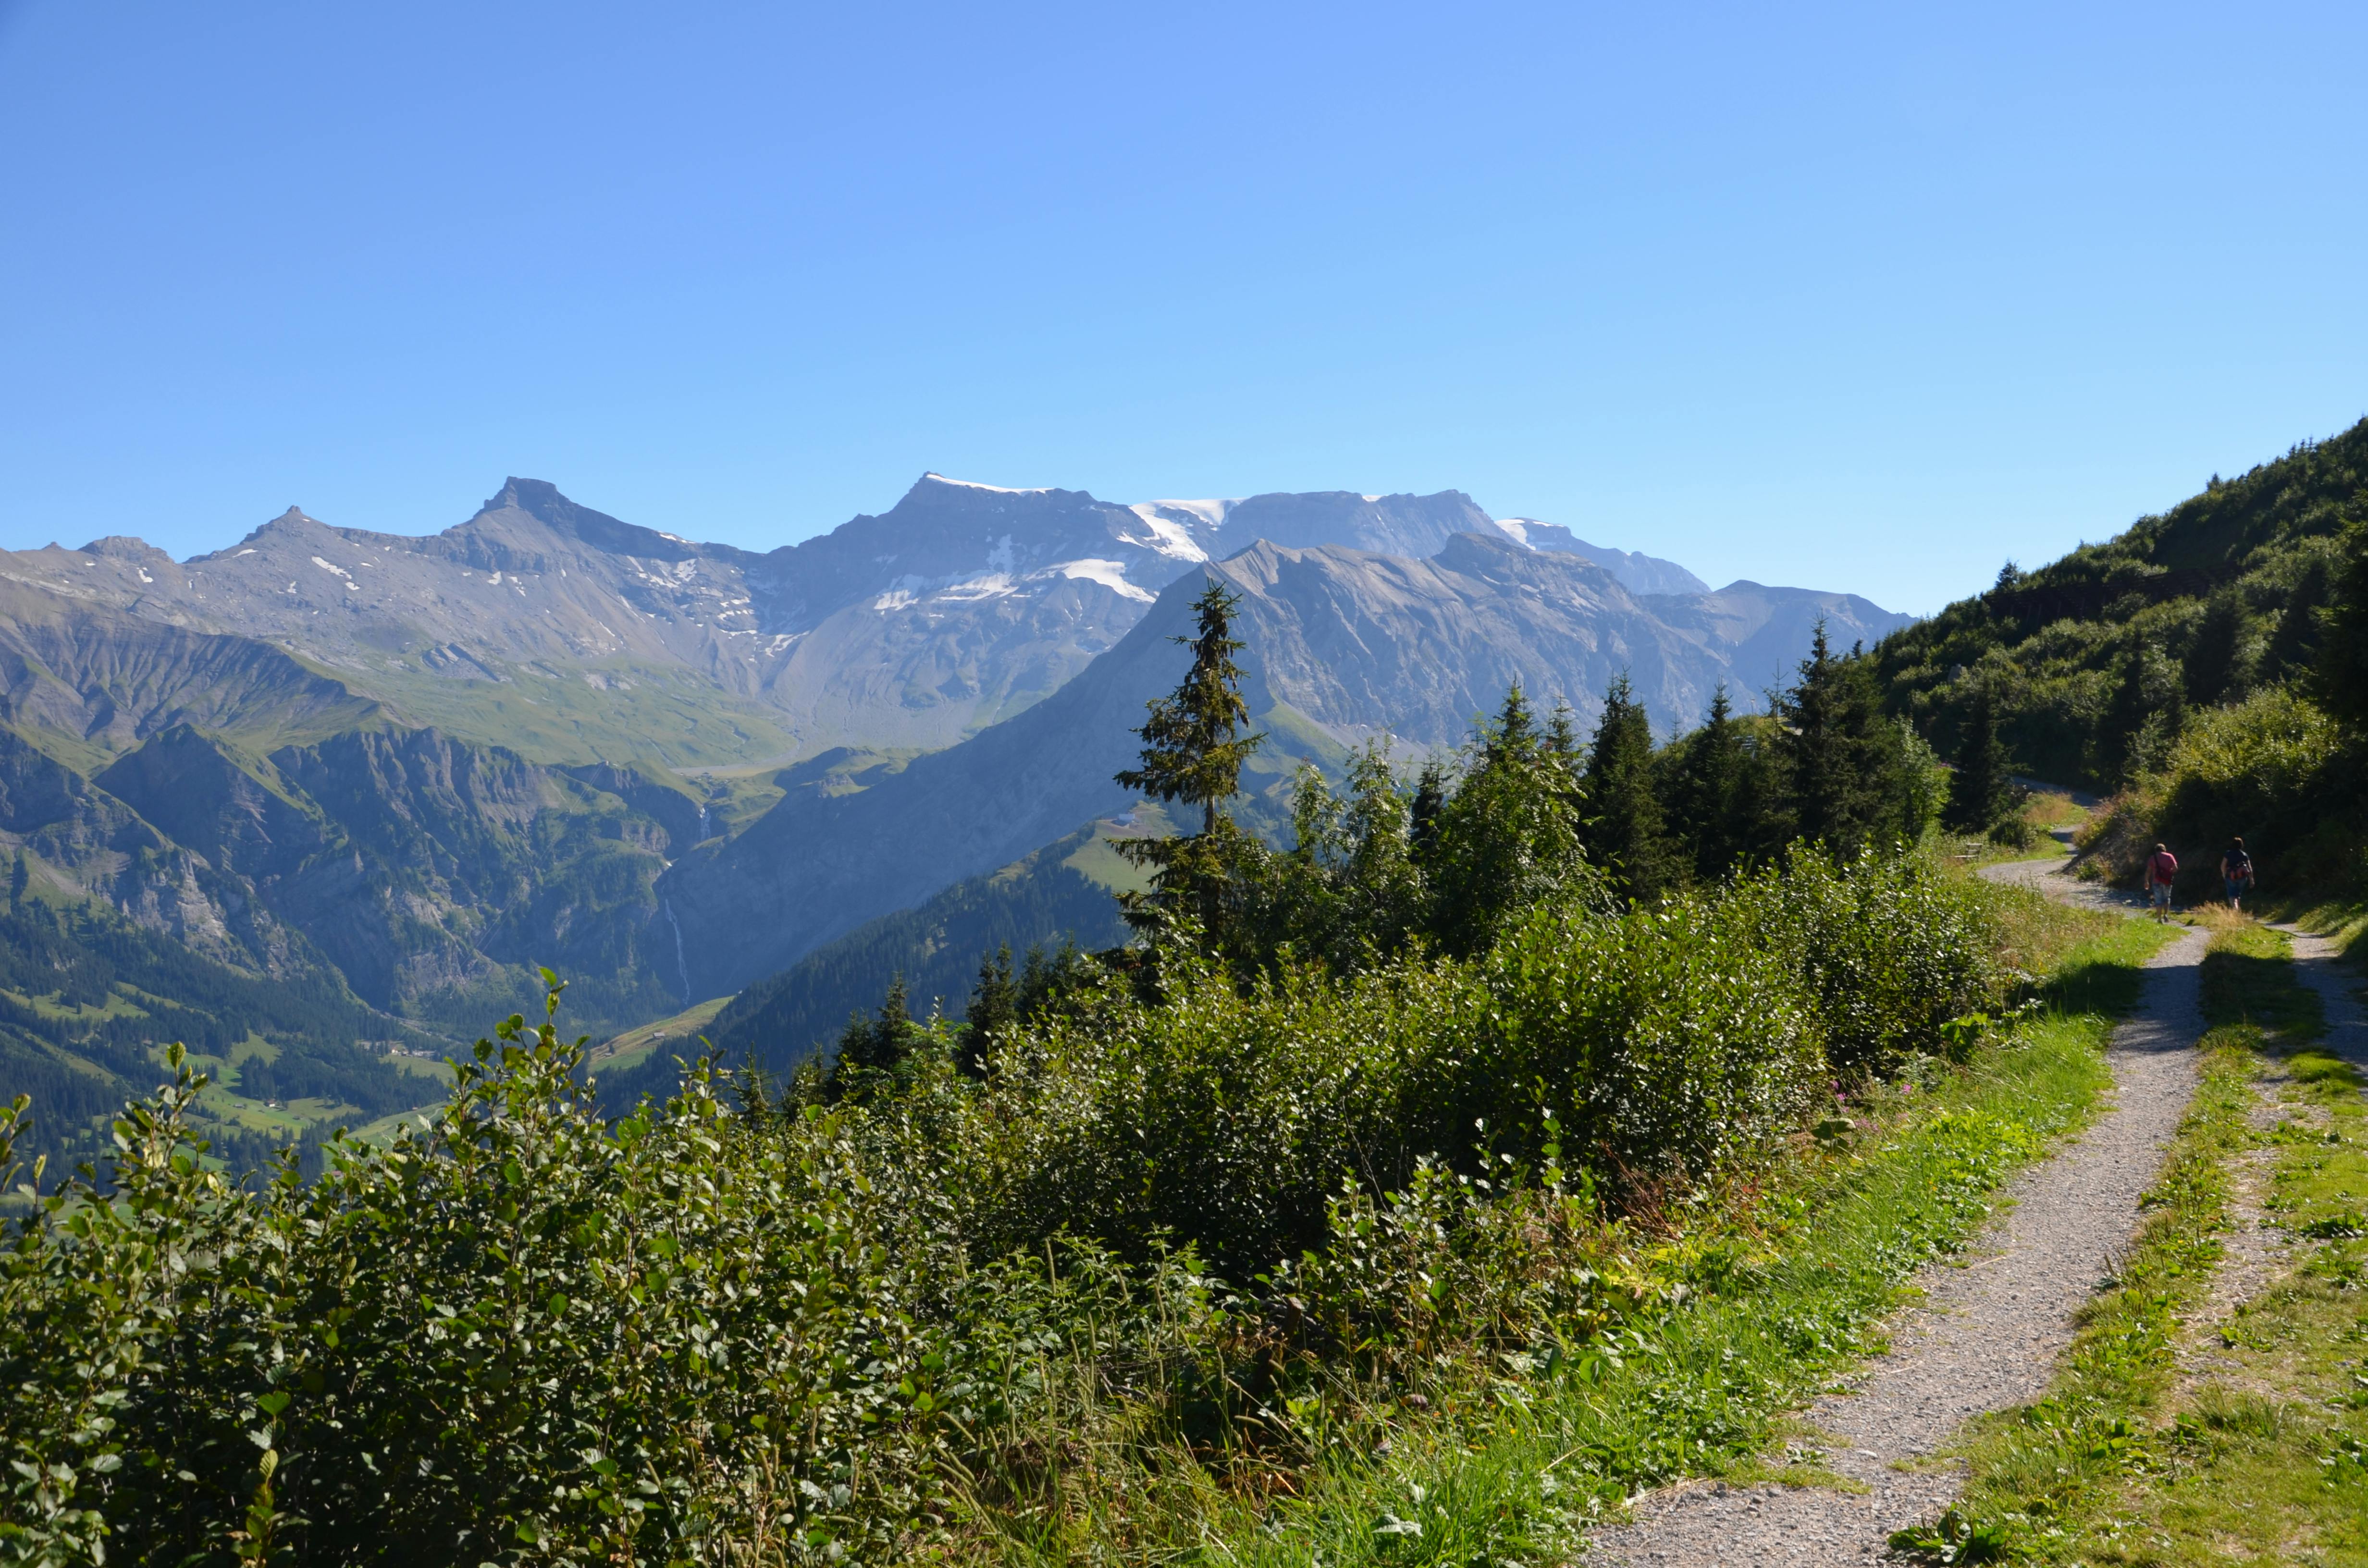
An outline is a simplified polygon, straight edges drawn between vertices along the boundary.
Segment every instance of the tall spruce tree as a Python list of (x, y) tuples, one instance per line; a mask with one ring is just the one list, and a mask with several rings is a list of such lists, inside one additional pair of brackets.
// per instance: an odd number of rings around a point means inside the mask
[(2299, 673), (2308, 674), (2320, 642), (2320, 611), (2329, 601), (2333, 578), (2325, 556), (2313, 555), (2288, 594), (2264, 655), (2264, 676), (2272, 680), (2288, 678)]
[(1684, 846), (1696, 879), (1708, 883), (1725, 875), (1752, 848), (1750, 801), (1745, 791), (1748, 755), (1742, 725), (1736, 720), (1724, 681), (1716, 687), (1703, 726), (1683, 740), (1675, 779), (1672, 824)]
[(1822, 619), (1815, 629), (1811, 655), (1801, 663), (1796, 685), (1776, 699), (1793, 835), (1844, 857), (1854, 856), (1880, 837), (1895, 812), (1897, 750), (1896, 733), (1884, 715), (1869, 663), (1859, 649), (1845, 657), (1833, 654)]
[(2135, 638), (2120, 662), (2118, 676), (2097, 739), (2097, 777), (2107, 788), (2117, 788), (2131, 781), (2138, 772), (2157, 759), (2148, 755), (2150, 749), (2158, 750), (2185, 726), (2185, 688), (2181, 668), (2154, 642)]
[(1646, 711), (1634, 699), (1631, 679), (1624, 672), (1611, 683), (1581, 778), (1587, 812), (1585, 839), (1596, 863), (1605, 870), (1614, 890), (1632, 903), (1652, 901), (1670, 887), (1673, 869), (1661, 804), (1654, 790), (1652, 741)]
[(1417, 866), (1426, 863), (1435, 845), (1440, 817), (1446, 797), (1445, 767), (1436, 756), (1428, 759), (1418, 776), (1408, 814), (1409, 852)]
[(1944, 820), (1949, 827), (1966, 834), (1985, 834), (2007, 811), (2013, 798), (2009, 767), (1998, 734), (1995, 704), (1988, 681), (1977, 681), (1956, 753)]
[(2096, 741), (2096, 778), (2109, 789), (2120, 789), (2153, 765), (2188, 722), (2186, 679), (2173, 658), (2154, 642), (2135, 639), (2125, 654)]
[(2184, 686), (2187, 700), (2197, 706), (2210, 706), (2241, 698), (2251, 680), (2252, 619), (2241, 593), (2231, 585), (2211, 595), (2183, 663)]
[(1287, 853), (1264, 856), (1242, 868), (1238, 944), (1226, 954), (1239, 971), (1269, 968), (1287, 953), (1295, 961), (1316, 960), (1343, 973), (1361, 968), (1370, 957), (1386, 957), (1400, 950), (1422, 920), (1424, 889), (1408, 840), (1409, 792), (1395, 772), (1387, 741), (1377, 738), (1349, 756), (1344, 789), (1337, 793), (1316, 767), (1304, 765), (1295, 782), (1293, 802), (1294, 845)]
[(1192, 664), (1176, 692), (1149, 703), (1149, 716), (1137, 732), (1143, 742), (1139, 767), (1116, 774), (1118, 784), (1155, 799), (1201, 809), (1201, 824), (1198, 835), (1115, 841), (1114, 847), (1136, 864), (1153, 868), (1153, 892), (1125, 899), (1124, 916), (1136, 929), (1153, 933), (1167, 928), (1179, 913), (1195, 918), (1211, 940), (1220, 939), (1231, 907), (1230, 886), (1237, 866), (1259, 848), (1221, 809), (1237, 792), (1240, 769), (1264, 739), (1263, 733), (1243, 733), (1248, 713), (1238, 690), (1243, 674), (1235, 657), (1244, 647), (1231, 630), (1239, 601), (1222, 583), (1212, 579), (1193, 605), (1196, 631), (1172, 640), (1193, 650)]
[(825, 1086), (825, 1096), (832, 1101), (864, 1098), (902, 1067), (919, 1030), (910, 1016), (907, 985), (901, 972), (894, 975), (880, 1010), (869, 1019), (859, 1011), (852, 1015), (841, 1039)]

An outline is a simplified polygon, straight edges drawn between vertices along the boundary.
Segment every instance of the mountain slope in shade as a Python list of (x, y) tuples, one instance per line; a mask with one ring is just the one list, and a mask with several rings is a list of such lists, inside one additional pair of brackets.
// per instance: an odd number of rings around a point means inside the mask
[(472, 1029), (531, 998), (533, 965), (547, 963), (574, 974), (587, 1019), (631, 1022), (672, 1008), (680, 966), (654, 888), (670, 856), (694, 845), (707, 823), (689, 798), (629, 769), (583, 769), (586, 778), (425, 730), (366, 729), (259, 756), (184, 723), (161, 732), (88, 778), (8, 731), (0, 729), (0, 853), (24, 864), (29, 887), (49, 902), (87, 903), (249, 976), (291, 983), (325, 974), (364, 1004), (431, 1028)]
[(1905, 620), (1841, 597), (1737, 585), (1737, 597), (1690, 599), (1691, 623), (1675, 627), (1594, 562), (1574, 554), (1531, 551), (1496, 532), (1452, 534), (1435, 559), (1416, 561), (1330, 546), (1300, 550), (1262, 542), (1176, 581), (1119, 644), (1047, 699), (956, 746), (921, 757), (857, 795), (791, 795), (738, 836), (677, 861), (658, 886), (685, 936), (687, 997), (730, 992), (871, 918), (915, 903), (958, 879), (1001, 867), (1129, 801), (1111, 776), (1132, 761), (1145, 702), (1173, 687), (1187, 660), (1172, 640), (1190, 624), (1189, 604), (1212, 575), (1241, 594), (1246, 700), (1271, 734), (1265, 765), (1285, 770), (1294, 756), (1338, 757), (1342, 744), (1387, 729), (1418, 747), (1456, 744), (1517, 679), (1542, 708), (1564, 701), (1590, 722), (1611, 678), (1627, 672), (1664, 733), (1695, 722), (1722, 679), (1748, 707), (1760, 660), (1783, 634), (1768, 631), (1827, 613), (1839, 639), (1872, 638)]
[(1121, 943), (1128, 936), (1112, 892), (1066, 863), (1094, 835), (1088, 827), (993, 872), (962, 880), (916, 905), (867, 922), (739, 993), (690, 1039), (652, 1051), (643, 1062), (600, 1074), (602, 1097), (613, 1106), (631, 1106), (643, 1092), (669, 1093), (677, 1078), (675, 1058), (696, 1054), (700, 1040), (735, 1063), (752, 1062), (784, 1074), (838, 1037), (852, 1012), (877, 1009), (894, 980), (904, 980), (914, 1017), (960, 1016), (970, 996), (982, 956), (1008, 945), (1019, 963), (1031, 947), (1055, 948), (1065, 939), (1090, 949)]

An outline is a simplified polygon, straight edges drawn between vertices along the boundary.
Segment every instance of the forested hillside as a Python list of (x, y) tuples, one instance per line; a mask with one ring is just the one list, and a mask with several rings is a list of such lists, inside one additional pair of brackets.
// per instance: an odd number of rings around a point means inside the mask
[(1873, 654), (1889, 704), (1921, 728), (1944, 756), (1978, 750), (1993, 729), (2001, 758), (2026, 773), (2120, 797), (2093, 841), (2100, 868), (2134, 875), (2136, 851), (2163, 836), (2186, 861), (2193, 891), (2205, 890), (2226, 841), (2245, 835), (2281, 893), (2353, 890), (2368, 883), (2361, 857), (2368, 827), (2356, 718), (2368, 685), (2356, 646), (2363, 602), (2362, 529), (2368, 528), (2368, 421), (2324, 442), (2309, 442), (2126, 529), (2035, 571), (2005, 570), (1994, 588), (1884, 641)]
[(193, 1110), (192, 1122), (234, 1169), (259, 1169), (273, 1152), (292, 1142), (314, 1146), (334, 1124), (356, 1125), (443, 1097), (450, 1077), (440, 1062), (445, 1041), (368, 1008), (325, 970), (268, 978), (219, 963), (87, 903), (62, 907), (25, 896), (21, 890), (0, 915), (0, 1085), (30, 1096), (40, 1114), (17, 1152), (25, 1158), (46, 1155), (60, 1167), (106, 1148), (105, 1123), (128, 1101), (150, 1092), (160, 1074), (163, 1044), (178, 1041), (214, 1075), (215, 1085)]

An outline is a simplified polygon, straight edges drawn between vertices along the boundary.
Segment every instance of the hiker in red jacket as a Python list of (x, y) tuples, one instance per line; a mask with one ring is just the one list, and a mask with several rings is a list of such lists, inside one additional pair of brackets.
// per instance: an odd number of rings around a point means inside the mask
[(2162, 843), (2157, 843), (2146, 863), (2146, 880), (2151, 905), (2157, 920), (2167, 920), (2170, 910), (2172, 882), (2179, 868), (2176, 858)]

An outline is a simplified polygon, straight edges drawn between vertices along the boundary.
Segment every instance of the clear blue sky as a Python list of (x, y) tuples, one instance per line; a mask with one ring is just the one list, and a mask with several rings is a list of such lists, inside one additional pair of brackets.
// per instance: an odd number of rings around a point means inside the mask
[(460, 522), (511, 472), (550, 479), (584, 503), (670, 531), (768, 548), (890, 505), (922, 470), (1128, 500), (1315, 488), (1469, 492), (1485, 506), (1679, 560), (1703, 574), (1846, 588), (1916, 611), (1985, 585), (2009, 555), (2031, 564), (2368, 412), (2368, 210), (2362, 195), (2368, 8), (2353, 6), (1391, 6), (181, 5), (0, 0), (0, 544), (136, 531), (180, 555), (222, 545), (291, 502), (332, 522), (420, 533)]

